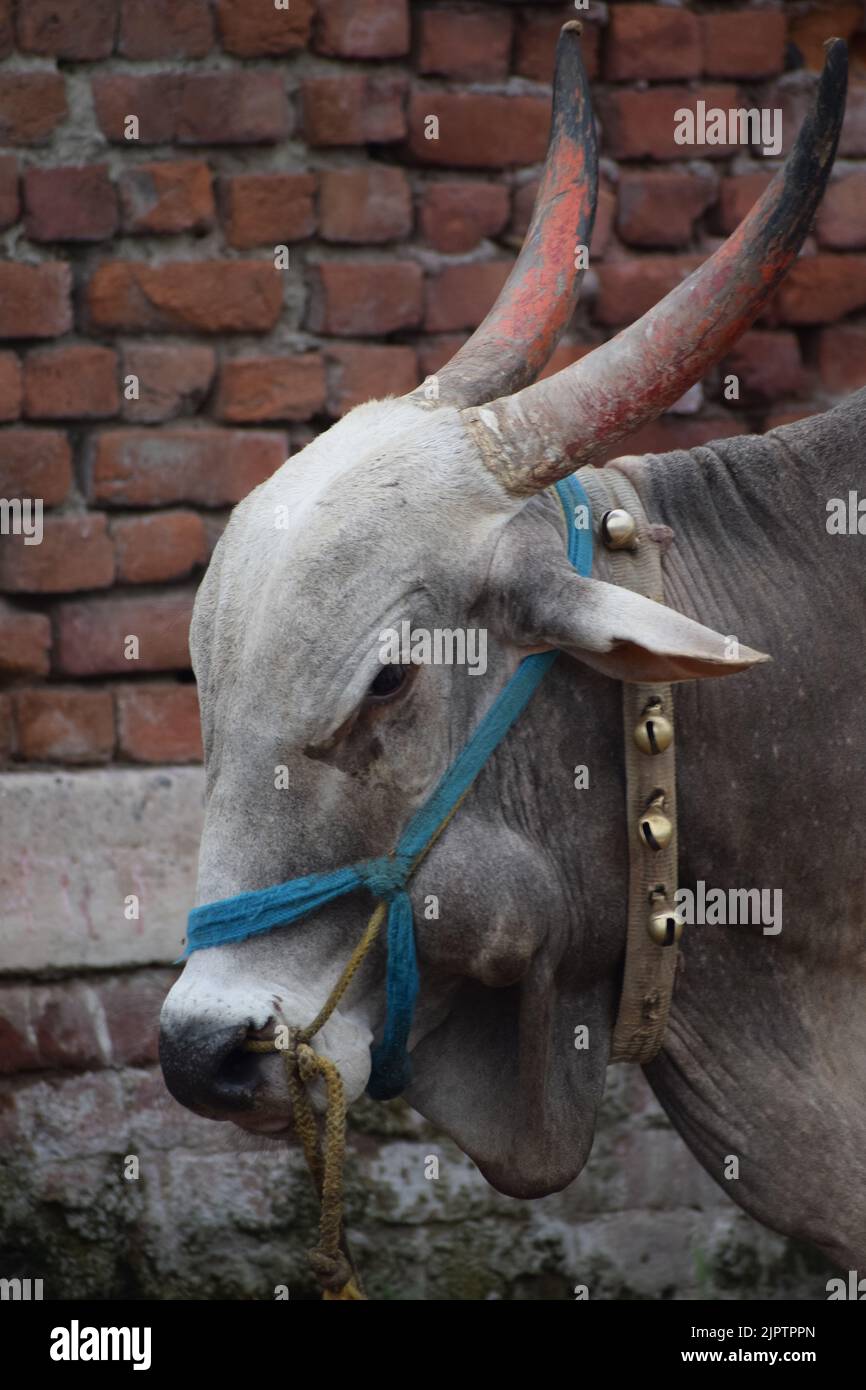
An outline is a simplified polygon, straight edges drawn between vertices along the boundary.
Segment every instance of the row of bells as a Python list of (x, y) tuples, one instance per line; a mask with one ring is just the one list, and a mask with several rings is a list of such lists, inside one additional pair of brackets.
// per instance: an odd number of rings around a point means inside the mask
[[(633, 734), (636, 745), (643, 754), (653, 756), (664, 752), (673, 742), (673, 729), (670, 721), (663, 713), (661, 699), (655, 698), (649, 701)], [(665, 904), (663, 891), (651, 895), (655, 906), (648, 919), (647, 928), (651, 941), (660, 946), (673, 945), (681, 940), (684, 924), (682, 912)], [(639, 822), (640, 840), (652, 851), (662, 851), (670, 842), (674, 827), (664, 811), (664, 796), (660, 791), (649, 802)], [(604, 545), (611, 550), (634, 550), (637, 545), (637, 527), (634, 517), (624, 509), (609, 510), (602, 518), (601, 535)]]

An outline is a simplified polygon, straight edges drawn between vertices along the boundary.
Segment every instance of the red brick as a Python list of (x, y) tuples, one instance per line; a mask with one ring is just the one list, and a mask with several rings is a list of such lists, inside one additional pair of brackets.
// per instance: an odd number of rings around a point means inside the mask
[(702, 58), (699, 26), (696, 17), (686, 11), (641, 4), (617, 4), (611, 6), (605, 53), (605, 78), (614, 81), (628, 81), (640, 78), (653, 80), (690, 78), (700, 75)]
[(221, 204), (228, 243), (238, 249), (286, 244), (312, 237), (316, 227), (314, 199), (318, 178), (312, 174), (253, 174), (231, 176), (220, 181)]
[(94, 241), (113, 237), (118, 227), (117, 199), (106, 164), (89, 166), (26, 170), (24, 176), (25, 229), (29, 238), (36, 241)]
[(185, 577), (198, 565), (204, 564), (209, 556), (203, 520), (196, 512), (177, 510), (114, 520), (110, 528), (115, 550), (118, 583), (160, 583)]
[(385, 166), (369, 166), (364, 168), (326, 170), (321, 173), (320, 200), (321, 235), (325, 240), (333, 242), (382, 242), (404, 238), (412, 233), (412, 197), (407, 177), (402, 170)]
[(42, 499), (45, 506), (54, 506), (64, 501), (71, 487), (72, 477), (70, 448), (65, 434), (52, 430), (7, 428), (3, 433), (2, 447), (0, 451), (0, 495), (6, 499), (30, 497)]
[(594, 308), (594, 317), (600, 323), (613, 326), (627, 324), (638, 318), (686, 278), (704, 259), (699, 256), (662, 257), (658, 256), (628, 261), (612, 262), (598, 267), (599, 293)]
[(0, 59), (7, 57), (14, 50), (15, 42), (13, 20), (13, 0), (0, 0)]
[(829, 186), (819, 207), (816, 222), (816, 230), (819, 243), (823, 246), (836, 250), (851, 250), (866, 247), (866, 171), (860, 170), (835, 181)]
[(721, 182), (719, 210), (719, 228), (726, 234), (732, 232), (762, 194), (773, 178), (771, 173), (756, 172), (740, 176), (723, 178)]
[(213, 224), (215, 212), (210, 171), (206, 163), (198, 161), (169, 161), (137, 165), (122, 172), (119, 185), (123, 230), (132, 233), (176, 233), (208, 230)]
[(22, 375), (20, 361), (13, 352), (0, 352), (0, 421), (6, 422), (15, 420), (20, 416), (22, 399)]
[(285, 434), (261, 431), (233, 431), (207, 428), (158, 430), (138, 429), (107, 431), (94, 439), (89, 467), (90, 500), (108, 506), (159, 506), (187, 502), (208, 507), (231, 505), (241, 500), (251, 489), (271, 476), (288, 456)]
[(322, 410), (325, 402), (324, 361), (316, 352), (302, 355), (290, 356), (234, 359), (223, 363), (214, 411), (216, 417), (236, 424), (281, 420), (295, 421), (306, 419)]
[[(180, 74), (160, 73), (138, 76), (124, 74), (102, 74), (94, 77), (91, 84), (95, 110), (100, 129), (110, 141), (127, 146), (170, 143), (174, 140), (177, 127), (182, 78)], [(138, 139), (128, 141), (125, 136), (124, 123), (128, 115), (136, 115), (139, 123)]]
[(784, 281), (771, 309), (771, 314), (790, 324), (819, 324), (830, 323), (866, 306), (866, 255), (839, 255), (820, 254), (798, 259)]
[[(544, 157), (548, 140), (550, 113), (548, 99), (535, 96), (443, 91), (431, 88), (414, 88), (411, 95), (409, 113), (409, 149), (420, 163), (458, 167), (501, 168), (540, 162)], [(439, 139), (425, 139), (425, 119), (435, 115), (439, 122)]]
[(24, 413), (30, 419), (73, 418), (105, 418), (118, 414), (120, 401), (117, 383), (117, 356), (113, 350), (95, 346), (71, 346), (34, 350), (27, 355), (24, 365)]
[(721, 364), (719, 370), (722, 377), (732, 373), (738, 377), (740, 390), (739, 402), (746, 405), (770, 403), (782, 397), (802, 395), (807, 383), (798, 341), (794, 332), (773, 332), (765, 330), (752, 330), (742, 337)]
[(631, 435), (612, 445), (602, 458), (605, 462), (626, 454), (644, 454), (693, 449), (715, 440), (746, 434), (746, 428), (742, 423), (732, 418), (700, 418), (666, 415), (640, 428)]
[(226, 52), (245, 58), (277, 56), (293, 52), (306, 46), (309, 37), (315, 0), (291, 0), (289, 9), (277, 9), (273, 2), (250, 4), (248, 0), (217, 0), (217, 20), (222, 46)]
[(335, 416), (342, 416), (355, 406), (371, 399), (408, 394), (418, 385), (419, 376), (415, 349), (407, 346), (339, 344), (332, 344), (325, 350), (328, 367), (328, 411)]
[(426, 297), (425, 330), (431, 332), (450, 332), (466, 328), (473, 328), (480, 324), (495, 301), (513, 265), (512, 261), (495, 260), (448, 266), (428, 281)]
[[(83, 599), (62, 601), (56, 605), (56, 631), (55, 664), (61, 674), (76, 676), (122, 674), (131, 676), (150, 671), (189, 669), (188, 636), (195, 591), (184, 588), (147, 595), (122, 596), (114, 594)], [(139, 650), (138, 659), (125, 657), (125, 639), (129, 636), (138, 637)]]
[(328, 0), (327, 5), (319, 5), (314, 44), (317, 51), (329, 56), (359, 59), (400, 57), (408, 52), (410, 35), (408, 0)]
[[(7, 694), (0, 694), (0, 759), (7, 762), (12, 754), (14, 746), (11, 696)], [(3, 1022), (2, 1010), (0, 1010), (0, 1058), (0, 1070), (7, 1056), (5, 1045), (5, 1040), (2, 1034)]]
[(512, 38), (513, 17), (506, 9), (493, 7), (469, 12), (446, 10), (422, 10), (419, 19), (420, 45), (416, 65), (420, 72), (471, 81), (494, 81), (504, 78), (508, 72)]
[(117, 0), (49, 0), (18, 0), (17, 9), (18, 46), (22, 51), (66, 60), (93, 61), (105, 58), (112, 54), (117, 14)]
[(580, 360), (594, 349), (592, 345), (563, 342), (556, 347), (543, 371), (539, 373), (538, 380), (543, 380), (555, 375), (560, 371)]
[(418, 348), (419, 374), (421, 381), (438, 372), (442, 366), (452, 359), (467, 340), (469, 335), (465, 333), (439, 335), (422, 340)]
[[(201, 404), (211, 387), (216, 367), (215, 353), (210, 347), (189, 347), (159, 346), (140, 344), (125, 348), (123, 356), (124, 387), (121, 409), (126, 419), (143, 423), (156, 422), (195, 412)], [(138, 399), (128, 399), (126, 378), (131, 375), (138, 378)]]
[(32, 985), (6, 985), (0, 993), (0, 1072), (10, 1076), (16, 1072), (103, 1067), (106, 1062), (97, 1021), (99, 1009), (94, 1007), (93, 990), (90, 982), (65, 980), (61, 983), (44, 986)]
[(64, 593), (78, 590), (110, 587), (114, 580), (114, 550), (106, 529), (106, 517), (98, 513), (78, 513), (60, 516), (44, 515), (41, 544), (28, 545), (24, 536), (6, 536), (0, 554), (0, 589), (12, 593)]
[(114, 261), (98, 267), (87, 286), (87, 303), (93, 327), (115, 331), (163, 331), (182, 330), (213, 333), (268, 331), (276, 325), (282, 309), (283, 286), (280, 273), (271, 262), (226, 261), (172, 262), (156, 266), (143, 262)]
[(698, 17), (705, 75), (717, 78), (765, 78), (779, 73), (783, 70), (786, 35), (786, 17), (779, 11), (750, 9), (724, 13), (703, 14)]
[(13, 225), (18, 219), (20, 209), (18, 187), (18, 162), (14, 156), (0, 156), (0, 229)]
[(822, 69), (824, 58), (823, 44), (829, 36), (836, 35), (849, 39), (862, 24), (863, 16), (862, 4), (857, 0), (843, 0), (842, 4), (835, 0), (825, 0), (821, 5), (792, 14), (790, 18), (789, 35), (791, 41), (800, 52), (807, 67), (817, 70)]
[(110, 760), (114, 750), (114, 713), (110, 691), (50, 686), (13, 692), (19, 756), (28, 760), (72, 763), (91, 763)]
[(507, 222), (509, 207), (508, 189), (488, 181), (430, 183), (424, 190), (421, 206), (421, 230), (427, 242), (440, 252), (451, 254), (473, 250), (483, 238), (498, 236)]
[[(515, 58), (515, 73), (534, 81), (550, 83), (554, 72), (556, 47), (562, 24), (575, 16), (573, 6), (564, 5), (552, 12), (545, 9), (538, 12), (528, 9), (519, 11)], [(598, 76), (599, 66), (600, 32), (595, 24), (589, 23), (581, 16), (583, 27), (580, 43), (582, 61), (588, 77), (592, 80)]]
[(408, 261), (322, 263), (315, 268), (309, 323), (314, 331), (344, 336), (381, 334), (417, 326), (421, 321), (423, 276), (419, 265)]
[(38, 265), (0, 263), (0, 338), (42, 338), (59, 336), (72, 328), (71, 273), (69, 265), (61, 262), (44, 262)]
[(818, 364), (822, 384), (830, 393), (842, 395), (862, 388), (866, 383), (866, 328), (855, 325), (842, 325), (823, 329), (819, 335)]
[(291, 132), (290, 112), (283, 73), (254, 70), (235, 70), (225, 72), (188, 75), (182, 80), (175, 138), (179, 144), (200, 144), (272, 143), (285, 139)]
[(15, 675), (47, 675), (50, 667), (51, 627), (49, 619), (44, 614), (22, 610), (0, 598), (0, 670)]
[(406, 134), (407, 126), (404, 105), (408, 85), (405, 78), (398, 76), (363, 75), (343, 72), (339, 77), (310, 78), (301, 83), (301, 95), (304, 128), (308, 143), (317, 146), (334, 146), (385, 143), (402, 140)]
[(642, 91), (616, 91), (601, 97), (598, 104), (603, 124), (605, 152), (616, 159), (652, 158), (657, 160), (702, 158), (709, 159), (722, 158), (731, 153), (735, 146), (700, 144), (677, 144), (673, 135), (679, 127), (674, 113), (682, 108), (696, 111), (698, 100), (703, 100), (707, 107), (733, 108), (740, 105), (736, 86), (716, 86), (691, 90), (685, 87), (657, 87)]
[(121, 0), (121, 9), (118, 51), (124, 57), (135, 60), (203, 58), (213, 46), (214, 32), (208, 0)]
[(665, 171), (622, 171), (618, 188), (617, 232), (624, 241), (637, 246), (680, 246), (688, 244), (694, 235), (694, 223), (716, 199), (717, 185), (714, 179), (679, 172)]
[(116, 689), (119, 753), (135, 763), (158, 763), (197, 762), (202, 760), (202, 750), (197, 691), (194, 683), (168, 685), (154, 684), (124, 685)]
[(4, 73), (0, 89), (0, 143), (16, 145), (41, 145), (47, 143), (56, 129), (66, 119), (67, 109), (64, 78), (58, 74), (48, 72)]

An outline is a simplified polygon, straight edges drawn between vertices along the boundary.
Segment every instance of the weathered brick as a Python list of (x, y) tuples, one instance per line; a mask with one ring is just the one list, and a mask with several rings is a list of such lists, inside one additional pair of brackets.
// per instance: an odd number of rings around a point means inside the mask
[[(171, 143), (176, 134), (182, 78), (179, 74), (157, 73), (140, 76), (122, 73), (118, 74), (101, 74), (93, 78), (91, 86), (97, 120), (103, 133), (110, 141), (134, 148), (140, 145)], [(138, 135), (136, 140), (126, 140), (125, 121), (132, 114), (138, 119)]]
[(408, 0), (329, 0), (327, 5), (319, 6), (314, 41), (315, 50), (329, 56), (359, 59), (400, 57), (408, 52), (410, 34)]
[(71, 457), (69, 444), (65, 434), (52, 430), (7, 428), (3, 432), (0, 448), (0, 496), (7, 498), (41, 498), (45, 506), (57, 505), (65, 500), (72, 483)]
[(606, 461), (627, 454), (662, 453), (677, 450), (689, 450), (719, 439), (737, 436), (746, 433), (746, 427), (740, 422), (731, 418), (700, 418), (677, 416), (668, 414), (642, 427), (632, 434), (610, 446), (602, 458)]
[[(0, 352), (0, 421), (5, 422), (16, 420), (20, 416), (22, 400), (22, 374), (20, 361), (14, 352)], [(0, 445), (0, 453), (2, 453), (2, 445)]]
[(0, 0), (0, 59), (8, 57), (15, 47), (15, 40), (13, 18), (13, 0)]
[(112, 506), (158, 506), (186, 502), (207, 506), (228, 506), (241, 500), (251, 489), (267, 479), (283, 463), (288, 453), (285, 434), (261, 431), (232, 431), (206, 428), (159, 430), (138, 429), (107, 431), (94, 439), (89, 467), (89, 489), (92, 502)]
[(98, 1002), (89, 982), (68, 979), (61, 984), (38, 985), (10, 984), (0, 988), (0, 1072), (9, 1075), (19, 1072), (103, 1067), (110, 1060), (103, 1051)]
[(720, 185), (719, 218), (720, 230), (727, 234), (732, 232), (762, 194), (773, 178), (771, 173), (756, 172), (740, 176), (723, 178)]
[(175, 972), (168, 970), (138, 970), (101, 978), (92, 983), (92, 989), (101, 1005), (111, 1044), (111, 1060), (115, 1066), (143, 1066), (158, 1060), (159, 1013), (167, 992), (176, 977)]
[(110, 691), (50, 686), (17, 691), (13, 695), (19, 756), (28, 760), (70, 763), (89, 763), (107, 761), (114, 752), (114, 712)]
[(203, 519), (195, 512), (182, 510), (172, 511), (165, 510), (153, 514), (112, 520), (110, 529), (115, 549), (117, 583), (160, 583), (185, 577), (198, 565), (204, 564), (209, 556)]
[(328, 410), (331, 415), (342, 416), (355, 406), (371, 399), (408, 394), (418, 385), (419, 375), (415, 349), (407, 346), (362, 344), (332, 344), (326, 348), (328, 387)]
[(0, 670), (15, 675), (47, 675), (50, 667), (51, 627), (48, 617), (41, 613), (25, 611), (0, 598)]
[(821, 5), (797, 8), (789, 19), (789, 38), (799, 51), (807, 67), (818, 71), (822, 68), (824, 59), (824, 43), (829, 36), (834, 35), (849, 39), (862, 24), (862, 7), (857, 0), (826, 0)]
[(20, 208), (18, 185), (18, 162), (15, 156), (5, 155), (0, 157), (0, 230), (12, 225), (18, 220)]
[(701, 256), (651, 256), (631, 261), (611, 262), (598, 267), (599, 292), (594, 308), (594, 318), (602, 324), (615, 326), (629, 323), (641, 316), (659, 300), (684, 280), (703, 261)]
[(117, 19), (117, 0), (65, 0), (59, 5), (56, 0), (17, 0), (17, 26), (18, 46), (24, 52), (75, 61), (94, 61), (108, 57), (112, 53)]
[(0, 84), (0, 144), (27, 145), (45, 145), (68, 114), (64, 78), (59, 74), (47, 72), (5, 73)]
[[(550, 115), (548, 99), (536, 96), (444, 91), (440, 89), (415, 87), (411, 93), (409, 109), (409, 150), (420, 163), (458, 167), (501, 168), (540, 162), (546, 152)], [(427, 138), (424, 129), (435, 130), (428, 122), (430, 115), (438, 118), (438, 138)]]
[(200, 161), (168, 161), (138, 165), (123, 171), (119, 184), (123, 231), (134, 233), (176, 233), (208, 230), (213, 224), (215, 212), (211, 177), (208, 165)]
[(687, 11), (642, 4), (617, 4), (610, 7), (609, 22), (605, 53), (605, 77), (612, 81), (628, 81), (641, 78), (654, 80), (690, 78), (700, 75), (702, 57), (699, 25), (696, 17)]
[(790, 324), (821, 324), (830, 323), (866, 306), (866, 255), (849, 254), (843, 255), (820, 254), (810, 257), (800, 257), (786, 276), (771, 308), (770, 315)]
[(320, 212), (321, 236), (331, 242), (382, 242), (404, 238), (412, 233), (412, 205), (411, 192), (406, 175), (402, 170), (385, 166), (368, 166), (363, 168), (327, 170), (320, 175)]
[[(131, 676), (150, 671), (189, 669), (188, 635), (194, 597), (193, 589), (170, 589), (151, 595), (107, 595), (59, 602), (55, 607), (56, 641), (54, 656), (56, 669), (62, 674), (76, 676), (122, 674)], [(126, 656), (124, 651), (133, 652), (135, 648), (126, 641), (130, 637), (138, 638), (138, 657)]]
[(200, 144), (272, 143), (285, 139), (291, 132), (291, 114), (282, 73), (251, 70), (235, 70), (223, 72), (187, 75), (182, 80), (175, 138), (179, 144)]
[(276, 325), (282, 308), (283, 280), (272, 262), (232, 261), (171, 262), (156, 266), (143, 262), (112, 261), (97, 268), (87, 286), (87, 304), (92, 326), (111, 331), (135, 330), (152, 331), (186, 330), (211, 333), (268, 331)]
[(197, 692), (194, 684), (125, 684), (116, 689), (119, 753), (134, 762), (156, 763), (199, 762), (202, 758), (202, 749)]
[(439, 182), (428, 184), (424, 190), (421, 205), (421, 230), (425, 238), (436, 250), (449, 254), (464, 252), (475, 248), (483, 238), (497, 236), (503, 229), (508, 219), (509, 207), (508, 191), (503, 185), (475, 180), (462, 182)]
[[(518, 75), (540, 82), (551, 82), (554, 71), (556, 47), (562, 25), (565, 21), (574, 17), (573, 6), (564, 5), (552, 12), (545, 7), (538, 11), (530, 9), (519, 10), (515, 54), (515, 71)], [(599, 75), (600, 30), (596, 24), (588, 23), (581, 17), (583, 28), (580, 41), (582, 62), (591, 81)]]
[(107, 165), (26, 170), (24, 176), (25, 229), (29, 238), (38, 241), (94, 241), (113, 237), (118, 227), (117, 199)]
[(73, 418), (106, 418), (118, 414), (120, 401), (117, 382), (117, 355), (112, 349), (86, 345), (34, 350), (27, 354), (24, 365), (24, 413), (30, 419)]
[(408, 261), (383, 262), (326, 262), (315, 267), (310, 313), (312, 331), (334, 334), (338, 336), (375, 335), (418, 326), (422, 317), (423, 275), (419, 265)]
[(221, 206), (229, 244), (241, 250), (259, 246), (274, 246), (306, 239), (313, 235), (316, 225), (314, 198), (318, 179), (312, 174), (252, 174), (233, 176), (223, 179), (220, 184)]
[(842, 395), (862, 388), (866, 383), (866, 327), (845, 324), (823, 329), (819, 335), (818, 364), (822, 384), (830, 393)]
[[(126, 419), (143, 423), (151, 423), (193, 413), (198, 409), (211, 387), (216, 367), (215, 353), (211, 348), (202, 346), (179, 347), (139, 344), (126, 347), (123, 355), (124, 389), (121, 410)], [(130, 376), (137, 378), (137, 399), (128, 397), (132, 387), (125, 379)]]
[(786, 35), (786, 17), (781, 11), (753, 10), (698, 15), (700, 31), (704, 74), (716, 78), (762, 78), (774, 75), (783, 70)]
[(121, 0), (120, 26), (118, 40), (118, 52), (126, 58), (136, 60), (202, 58), (209, 52), (214, 43), (214, 29), (208, 0)]
[(416, 66), (420, 72), (469, 81), (497, 81), (507, 76), (511, 51), (513, 16), (506, 10), (497, 6), (469, 12), (446, 10), (422, 10), (419, 19), (419, 48)]
[(42, 338), (59, 336), (72, 328), (71, 273), (69, 265), (62, 262), (45, 262), (38, 265), (8, 263), (0, 263), (0, 338)]
[(236, 359), (223, 362), (214, 410), (216, 417), (236, 424), (280, 420), (296, 421), (306, 419), (322, 410), (325, 402), (325, 376), (323, 359), (316, 352), (303, 355)]
[(720, 365), (720, 375), (734, 374), (738, 377), (740, 390), (739, 400), (746, 405), (771, 403), (781, 397), (801, 395), (806, 388), (807, 380), (796, 335), (792, 332), (775, 332), (764, 330), (751, 330), (740, 339)]
[(404, 106), (408, 82), (401, 76), (363, 75), (343, 72), (339, 77), (323, 77), (306, 79), (300, 86), (304, 129), (308, 143), (317, 146), (334, 146), (385, 143), (402, 140), (406, 134), (407, 124)]
[(293, 52), (305, 46), (309, 38), (314, 8), (314, 0), (291, 0), (290, 8), (276, 8), (275, 4), (250, 4), (248, 0), (217, 0), (217, 20), (222, 46), (226, 52), (245, 58), (277, 56)]
[(819, 207), (815, 224), (819, 245), (835, 250), (853, 250), (866, 246), (866, 171), (860, 170), (835, 181), (829, 186)]
[(707, 107), (734, 108), (740, 106), (736, 86), (709, 86), (694, 90), (684, 87), (663, 86), (641, 91), (614, 91), (600, 97), (598, 103), (603, 125), (605, 151), (615, 159), (653, 158), (658, 160), (703, 158), (708, 159), (723, 158), (736, 147), (728, 145), (694, 144), (677, 144), (674, 133), (680, 128), (674, 114), (682, 108), (696, 113), (698, 100), (704, 101)]
[(497, 260), (448, 266), (427, 282), (424, 330), (431, 332), (446, 332), (475, 327), (481, 322), (494, 303), (513, 265), (512, 261)]
[(24, 535), (8, 535), (0, 549), (0, 589), (9, 593), (65, 593), (77, 590), (109, 587), (114, 581), (114, 549), (107, 532), (106, 517), (99, 513), (78, 513), (61, 516), (44, 515), (42, 540), (39, 544), (28, 544)]
[(717, 190), (716, 179), (673, 171), (622, 171), (618, 188), (617, 229), (619, 236), (628, 243), (641, 246), (681, 246), (689, 243), (694, 233), (694, 223), (714, 202)]

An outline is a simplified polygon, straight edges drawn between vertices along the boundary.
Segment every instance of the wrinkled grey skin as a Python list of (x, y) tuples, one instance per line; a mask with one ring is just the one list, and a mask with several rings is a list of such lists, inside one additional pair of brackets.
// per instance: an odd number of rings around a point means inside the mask
[[(529, 1198), (559, 1189), (580, 1173), (590, 1151), (618, 999), (625, 939), (627, 874), (621, 687), (607, 672), (661, 679), (665, 661), (680, 663), (672, 674), (716, 675), (712, 628), (770, 653), (774, 662), (728, 680), (688, 680), (676, 691), (681, 883), (784, 889), (784, 929), (777, 937), (746, 926), (687, 929), (668, 1034), (648, 1077), (687, 1143), (735, 1201), (776, 1230), (812, 1241), (844, 1266), (866, 1257), (865, 1158), (864, 881), (857, 826), (865, 741), (861, 538), (827, 536), (826, 501), (857, 486), (866, 392), (831, 413), (758, 438), (734, 439), (694, 451), (624, 463), (652, 519), (672, 528), (658, 641), (633, 631), (657, 623), (645, 610), (617, 621), (567, 566), (563, 516), (549, 494), (518, 504), (484, 470), (454, 411), (424, 412), (405, 401), (364, 406), (323, 436), (236, 509), (199, 593), (191, 640), (202, 705), (208, 796), (198, 895), (203, 902), (387, 852), (527, 651), (558, 645), (566, 650), (411, 883), (422, 984), (411, 1047), (414, 1078), (406, 1099), (456, 1140), (500, 1191)], [(164, 1005), (162, 1045), (167, 1081), (177, 1096), (199, 1112), (283, 1137), (290, 1113), (280, 1058), (233, 1053), (248, 1031), (309, 1022), (336, 980), (369, 915), (370, 901), (359, 893), (270, 936), (195, 953)], [(370, 707), (363, 697), (378, 669), (378, 632), (408, 617), (417, 626), (489, 628), (487, 675), (423, 666), (394, 703)], [(363, 1089), (384, 1011), (384, 949), (380, 942), (315, 1046), (339, 1064), (351, 1099)], [(206, 1083), (216, 1046), (236, 1060), (231, 1083), (208, 1097)], [(274, 528), (274, 503), (289, 498), (290, 531)], [(590, 789), (574, 790), (574, 765), (590, 768)], [(739, 1181), (722, 1177), (727, 1154), (740, 1157)], [(424, 920), (426, 895), (439, 896), (439, 921)], [(576, 1025), (589, 1025), (591, 1047), (574, 1049)], [(274, 788), (274, 768), (288, 767), (289, 789)], [(661, 632), (680, 612), (696, 622)]]

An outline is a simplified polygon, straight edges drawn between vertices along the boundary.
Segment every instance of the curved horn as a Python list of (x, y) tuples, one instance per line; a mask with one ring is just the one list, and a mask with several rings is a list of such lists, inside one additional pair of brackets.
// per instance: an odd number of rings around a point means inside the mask
[(645, 315), (584, 358), (549, 379), (478, 409), (467, 409), (462, 416), (480, 446), (485, 463), (510, 493), (529, 496), (595, 459), (608, 446), (659, 415), (715, 363), (757, 316), (794, 260), (808, 230), (831, 170), (844, 111), (847, 73), (847, 46), (834, 38), (825, 44), (826, 58), (813, 111), (804, 122), (788, 160), (740, 226), (713, 255)]
[[(574, 269), (576, 244), (589, 245), (595, 213), (597, 189), (597, 149), (589, 86), (580, 56), (580, 21), (568, 21), (561, 30), (557, 46), (551, 133), (542, 177), (525, 243), (495, 304), (474, 334), (436, 375), (439, 403), (461, 406), (484, 402), (496, 395), (514, 391), (534, 380), (549, 358), (571, 316), (583, 274)], [(423, 385), (412, 396), (425, 395)]]

